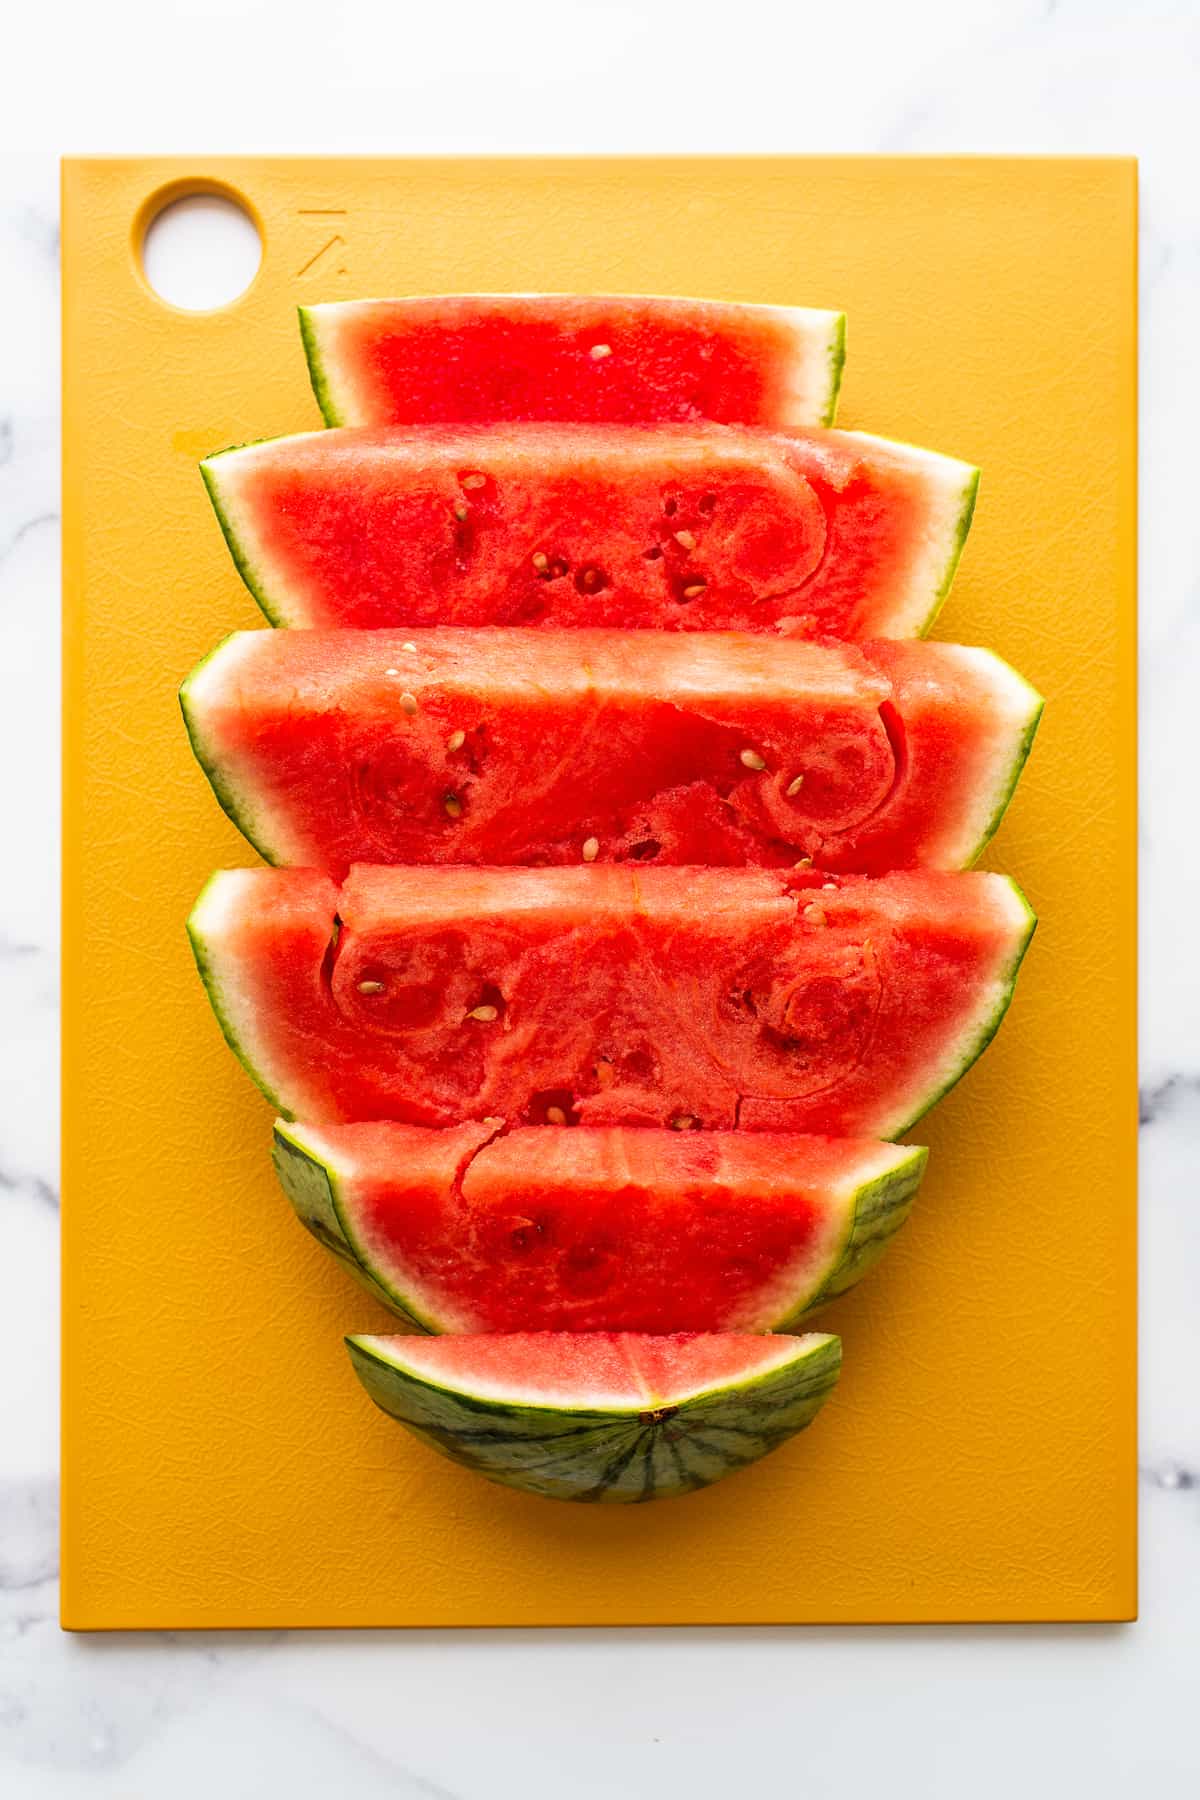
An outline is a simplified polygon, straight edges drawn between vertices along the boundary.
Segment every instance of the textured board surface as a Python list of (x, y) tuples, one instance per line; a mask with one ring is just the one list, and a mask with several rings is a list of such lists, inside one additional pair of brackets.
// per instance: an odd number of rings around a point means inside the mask
[[(71, 1628), (1088, 1619), (1128, 1619), (1135, 1609), (1135, 166), (1123, 160), (851, 159), (605, 161), (76, 160), (64, 168), (65, 640), (63, 1622)], [(915, 1135), (934, 1151), (916, 1212), (881, 1270), (817, 1321), (845, 1339), (843, 1383), (811, 1430), (752, 1470), (687, 1500), (631, 1510), (557, 1506), (473, 1480), (393, 1427), (360, 1393), (341, 1342), (343, 1330), (387, 1330), (387, 1316), (297, 1227), (269, 1169), (270, 1113), (221, 1043), (189, 956), (182, 921), (209, 870), (250, 860), (191, 759), (174, 695), (178, 680), (224, 632), (260, 623), (210, 516), (195, 461), (217, 446), (318, 425), (292, 309), (295, 303), (384, 293), (527, 289), (682, 293), (846, 308), (850, 335), (839, 423), (924, 443), (983, 465), (977, 520), (937, 635), (992, 646), (1046, 693), (1047, 714), (1021, 789), (985, 861), (1019, 878), (1042, 917), (1006, 1028), (978, 1067)], [(264, 265), (246, 296), (212, 315), (181, 314), (156, 300), (138, 272), (139, 230), (165, 194), (210, 185), (243, 195), (264, 233)]]

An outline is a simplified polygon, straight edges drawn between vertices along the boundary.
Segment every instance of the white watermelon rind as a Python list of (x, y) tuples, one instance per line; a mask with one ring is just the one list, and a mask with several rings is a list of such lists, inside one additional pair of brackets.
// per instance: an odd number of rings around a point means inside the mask
[(760, 1459), (809, 1425), (838, 1381), (842, 1349), (839, 1338), (816, 1333), (778, 1341), (795, 1347), (793, 1355), (743, 1381), (731, 1380), (662, 1407), (549, 1403), (519, 1394), (504, 1399), (435, 1381), (428, 1373), (406, 1368), (394, 1342), (369, 1335), (351, 1335), (345, 1339), (356, 1374), (373, 1403), (433, 1449), (495, 1482), (543, 1497), (575, 1502), (633, 1503), (679, 1496), (706, 1486)]
[[(664, 300), (772, 314), (787, 326), (798, 349), (793, 364), (794, 378), (788, 388), (788, 415), (770, 428), (781, 429), (834, 425), (846, 357), (846, 315), (844, 311), (742, 302), (723, 302), (678, 295), (609, 295), (587, 296), (601, 301)], [(313, 393), (326, 427), (338, 428), (363, 422), (340, 403), (326, 365), (332, 360), (324, 325), (348, 316), (356, 308), (390, 304), (387, 297), (365, 297), (352, 301), (298, 306), (299, 327)], [(405, 300), (452, 299), (573, 299), (579, 296), (525, 292), (508, 294), (438, 295), (403, 296)]]
[[(789, 1332), (802, 1318), (852, 1288), (878, 1261), (909, 1215), (926, 1169), (929, 1152), (923, 1147), (880, 1144), (876, 1168), (850, 1177), (837, 1198), (842, 1208), (842, 1228), (815, 1265), (807, 1258), (802, 1269), (780, 1270), (775, 1286), (775, 1309), (771, 1316), (722, 1324), (725, 1330)], [(357, 1233), (344, 1189), (348, 1172), (317, 1126), (277, 1119), (271, 1156), (279, 1179), (299, 1221), (374, 1295), (415, 1331), (432, 1334), (480, 1329), (467, 1315), (439, 1315), (433, 1299), (421, 1296), (416, 1282), (392, 1279)], [(680, 1324), (679, 1329), (718, 1329), (699, 1321)], [(503, 1131), (502, 1121), (496, 1120), (492, 1137)]]

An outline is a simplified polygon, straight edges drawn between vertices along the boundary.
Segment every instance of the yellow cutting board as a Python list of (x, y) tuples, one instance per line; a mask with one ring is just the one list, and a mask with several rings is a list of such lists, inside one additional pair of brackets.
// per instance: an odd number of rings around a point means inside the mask
[[(70, 1628), (1127, 1619), (1135, 1608), (1135, 167), (1130, 161), (973, 159), (327, 160), (201, 159), (72, 161), (64, 169), (65, 639), (63, 1621)], [(372, 1409), (348, 1367), (342, 1332), (387, 1329), (387, 1317), (295, 1223), (269, 1169), (270, 1111), (223, 1045), (191, 963), (183, 919), (212, 867), (252, 861), (192, 762), (174, 696), (179, 679), (225, 632), (262, 623), (230, 563), (194, 465), (217, 446), (317, 426), (294, 315), (296, 302), (391, 293), (512, 289), (677, 293), (846, 308), (850, 335), (840, 423), (926, 444), (982, 464), (980, 508), (938, 635), (997, 648), (1049, 697), (1040, 740), (988, 864), (1014, 872), (1042, 917), (1007, 1024), (980, 1064), (914, 1135), (934, 1151), (916, 1214), (878, 1273), (825, 1316), (846, 1344), (843, 1384), (811, 1431), (748, 1472), (686, 1500), (633, 1509), (558, 1506), (486, 1484), (436, 1457)], [(222, 184), (246, 202), (265, 239), (262, 271), (238, 303), (209, 315), (182, 314), (157, 300), (139, 272), (140, 231), (165, 197)]]

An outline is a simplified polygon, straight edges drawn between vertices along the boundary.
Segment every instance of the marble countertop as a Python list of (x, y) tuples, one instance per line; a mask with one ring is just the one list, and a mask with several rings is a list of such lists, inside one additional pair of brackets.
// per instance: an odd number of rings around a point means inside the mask
[[(687, 9), (531, 0), (506, 8), (460, 0), (452, 14), (371, 4), (337, 14), (303, 5), (197, 9), (181, 0), (116, 0), (84, 16), (28, 7), (11, 29), (0, 166), (0, 751), (9, 855), (0, 895), (0, 1199), (7, 1239), (0, 1270), (0, 1345), (10, 1376), (0, 1393), (0, 1790), (21, 1800), (282, 1792), (455, 1800), (725, 1793), (732, 1787), (792, 1788), (833, 1800), (886, 1785), (899, 1800), (1084, 1789), (1100, 1800), (1142, 1781), (1182, 1794), (1200, 1789), (1200, 1744), (1191, 1710), (1200, 1655), (1200, 1203), (1200, 955), (1184, 929), (1200, 870), (1172, 834), (1200, 670), (1200, 569), (1193, 455), (1183, 450), (1184, 427), (1200, 413), (1200, 363), (1185, 347), (1200, 302), (1200, 226), (1195, 199), (1200, 13), (1185, 0), (915, 0), (905, 9), (859, 0), (823, 11), (745, 0), (732, 43), (727, 8), (696, 0)], [(1073, 1627), (523, 1633), (164, 1635), (68, 1638), (56, 1626), (58, 630), (57, 153), (192, 148), (267, 151), (793, 150), (1137, 153), (1142, 167), (1142, 1621), (1134, 1627)], [(186, 49), (187, 85), (167, 79)]]

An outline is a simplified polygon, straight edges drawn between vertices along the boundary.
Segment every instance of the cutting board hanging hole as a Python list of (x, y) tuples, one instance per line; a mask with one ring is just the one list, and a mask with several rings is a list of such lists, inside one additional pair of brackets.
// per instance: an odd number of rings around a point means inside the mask
[(204, 192), (190, 194), (168, 201), (150, 220), (142, 240), (141, 254), (144, 277), (156, 295), (173, 306), (188, 311), (209, 312), (231, 304), (248, 289), (260, 267), (263, 240), (247, 209), (225, 193)]

